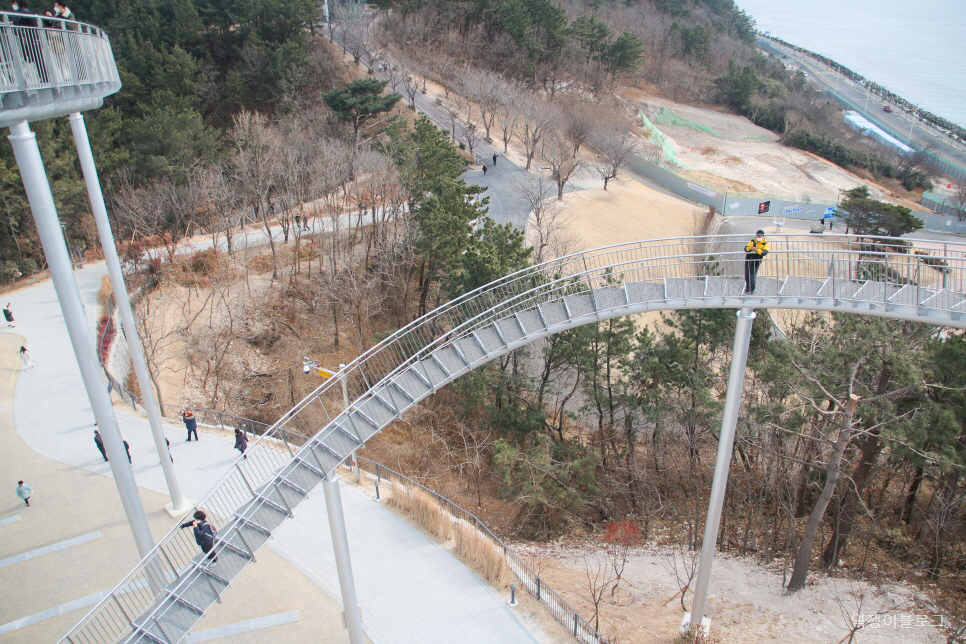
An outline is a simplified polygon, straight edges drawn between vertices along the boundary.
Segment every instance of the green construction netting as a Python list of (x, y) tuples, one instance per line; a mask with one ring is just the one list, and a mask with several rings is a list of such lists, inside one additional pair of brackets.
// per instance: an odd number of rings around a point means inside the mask
[(717, 138), (721, 139), (725, 139), (711, 128), (689, 120), (682, 117), (671, 110), (662, 107), (654, 120), (655, 123), (672, 126), (678, 126), (706, 132)]
[(662, 133), (657, 128), (645, 115), (640, 109), (639, 114), (643, 128), (646, 131), (649, 142), (659, 147), (662, 151), (665, 160), (684, 169), (690, 169), (679, 160), (668, 138)]

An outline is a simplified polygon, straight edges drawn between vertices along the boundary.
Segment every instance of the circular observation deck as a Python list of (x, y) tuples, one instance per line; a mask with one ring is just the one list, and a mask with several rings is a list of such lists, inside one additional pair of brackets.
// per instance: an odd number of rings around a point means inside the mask
[(31, 14), (0, 12), (0, 127), (6, 127), (22, 121), (36, 121), (97, 108), (102, 105), (104, 97), (117, 92), (122, 86), (107, 34), (100, 29), (83, 23)]

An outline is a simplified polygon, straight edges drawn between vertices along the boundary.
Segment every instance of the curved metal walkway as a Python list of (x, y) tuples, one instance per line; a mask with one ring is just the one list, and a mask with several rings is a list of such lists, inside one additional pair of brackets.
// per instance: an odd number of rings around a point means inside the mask
[[(935, 247), (929, 256), (912, 253), (905, 239), (806, 235), (796, 234), (770, 237), (771, 252), (761, 266), (755, 295), (742, 295), (745, 236), (680, 238), (625, 244), (569, 256), (526, 269), (458, 298), (408, 325), (372, 348), (294, 407), (248, 450), (248, 459), (237, 461), (199, 502), (218, 530), (218, 563), (205, 562), (187, 531), (173, 529), (138, 566), (62, 641), (177, 643), (219, 597), (276, 529), (319, 482), (384, 426), (447, 383), (501, 355), (552, 333), (615, 317), (656, 310), (712, 308), (780, 308), (850, 312), (966, 328), (966, 244), (921, 243)], [(578, 641), (597, 642), (599, 637), (588, 624), (573, 629)], [(340, 380), (349, 386), (351, 405), (343, 409)]]

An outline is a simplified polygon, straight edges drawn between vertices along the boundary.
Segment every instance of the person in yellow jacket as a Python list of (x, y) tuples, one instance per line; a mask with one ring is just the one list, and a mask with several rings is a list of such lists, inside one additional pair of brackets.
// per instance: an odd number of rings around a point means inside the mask
[(745, 279), (745, 287), (744, 292), (749, 294), (754, 293), (756, 286), (756, 277), (762, 260), (769, 252), (767, 239), (766, 241), (763, 230), (758, 230), (755, 237), (745, 245), (745, 250), (746, 254), (744, 275)]

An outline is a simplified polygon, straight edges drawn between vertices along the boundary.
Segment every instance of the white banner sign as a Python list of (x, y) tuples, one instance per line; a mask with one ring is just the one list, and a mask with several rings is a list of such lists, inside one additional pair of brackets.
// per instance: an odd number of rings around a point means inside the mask
[(707, 188), (689, 182), (687, 185), (691, 189), (697, 192), (705, 195), (711, 197), (717, 196), (717, 193)]

